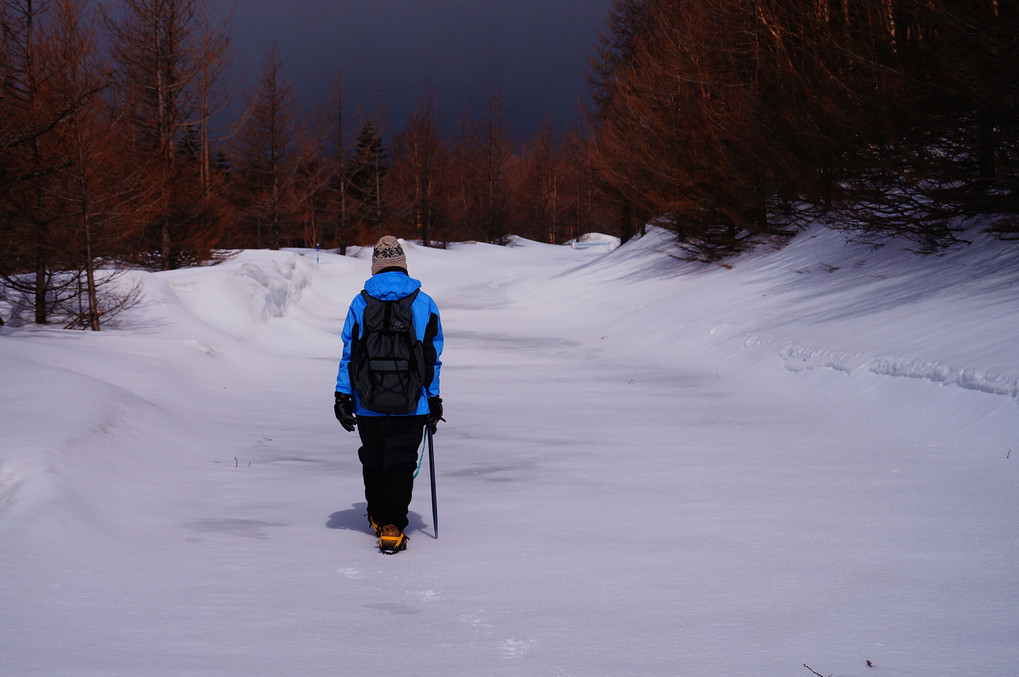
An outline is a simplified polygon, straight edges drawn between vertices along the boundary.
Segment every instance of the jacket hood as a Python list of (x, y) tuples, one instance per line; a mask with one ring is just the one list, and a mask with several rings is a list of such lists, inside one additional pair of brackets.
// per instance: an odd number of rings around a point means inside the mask
[(369, 295), (377, 299), (385, 301), (397, 300), (406, 297), (421, 287), (421, 282), (402, 272), (392, 271), (377, 274), (368, 279), (364, 286)]

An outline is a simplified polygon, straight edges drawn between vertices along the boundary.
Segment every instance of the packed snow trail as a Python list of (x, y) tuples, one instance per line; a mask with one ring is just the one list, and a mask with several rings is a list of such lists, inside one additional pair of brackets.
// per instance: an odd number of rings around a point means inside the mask
[[(891, 378), (865, 366), (880, 356), (980, 368), (1001, 383), (1019, 374), (1015, 352), (991, 357), (993, 342), (966, 350), (956, 336), (914, 338), (895, 319), (948, 294), (941, 289), (884, 310), (886, 333), (872, 329), (874, 293), (799, 284), (815, 259), (831, 255), (807, 246), (750, 259), (732, 271), (688, 270), (658, 252), (654, 234), (609, 255), (518, 241), (518, 246), (458, 245), (445, 252), (408, 246), (408, 265), (440, 306), (446, 338), (442, 388), (447, 420), (435, 437), (441, 539), (432, 539), (428, 482), (418, 477), (406, 553), (380, 556), (364, 516), (356, 438), (332, 420), (331, 405), (343, 313), (369, 271), (366, 259), (250, 251), (223, 266), (146, 276), (147, 302), (118, 330), (95, 335), (39, 329), (3, 329), (3, 426), (14, 446), (0, 453), (0, 654), (6, 675), (424, 674), (431, 675), (805, 674), (804, 663), (825, 674), (867, 674), (867, 659), (886, 675), (1011, 675), (1019, 664), (1016, 508), (1015, 397), (916, 378)], [(1004, 268), (995, 290), (969, 296), (971, 304), (1015, 313), (1014, 271)], [(997, 313), (966, 311), (953, 307), (975, 333), (1011, 331)]]

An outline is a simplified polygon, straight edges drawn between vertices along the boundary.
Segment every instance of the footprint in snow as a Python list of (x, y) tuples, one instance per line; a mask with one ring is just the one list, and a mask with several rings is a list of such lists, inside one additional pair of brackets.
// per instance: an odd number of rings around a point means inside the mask
[(511, 659), (520, 657), (529, 650), (534, 641), (534, 640), (521, 641), (509, 639), (504, 642), (502, 651), (504, 659)]
[(341, 568), (336, 571), (337, 574), (353, 579), (357, 579), (364, 577), (362, 571), (356, 568)]
[(485, 619), (473, 614), (464, 614), (459, 617), (460, 622), (473, 627), (488, 627), (489, 625)]

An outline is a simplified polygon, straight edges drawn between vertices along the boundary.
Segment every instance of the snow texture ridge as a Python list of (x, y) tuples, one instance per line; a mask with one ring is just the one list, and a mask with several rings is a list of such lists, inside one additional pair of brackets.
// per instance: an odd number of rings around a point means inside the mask
[(927, 360), (885, 357), (863, 358), (858, 355), (829, 352), (802, 347), (789, 346), (782, 351), (780, 356), (788, 370), (794, 372), (825, 368), (849, 374), (861, 368), (875, 375), (921, 379), (948, 386), (955, 386), (992, 395), (1003, 396), (1019, 400), (1019, 379), (991, 372), (958, 368), (939, 362)]
[(935, 362), (880, 358), (868, 362), (867, 368), (873, 373), (883, 375), (924, 379), (937, 383), (956, 386), (966, 389), (994, 395), (1001, 395), (1016, 399), (1019, 395), (1019, 379), (975, 370), (959, 369)]

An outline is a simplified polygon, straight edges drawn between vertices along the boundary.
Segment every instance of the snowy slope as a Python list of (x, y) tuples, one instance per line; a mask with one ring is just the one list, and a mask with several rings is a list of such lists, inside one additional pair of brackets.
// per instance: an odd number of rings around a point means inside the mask
[(1019, 667), (1017, 484), (1019, 401), (1019, 262), (1014, 249), (988, 239), (935, 258), (844, 243), (836, 233), (814, 228), (781, 250), (763, 250), (720, 266), (683, 263), (661, 230), (621, 246), (557, 247), (516, 239), (510, 247), (463, 243), (442, 251), (406, 244), (410, 271), (439, 303), (447, 340), (442, 385), (448, 421), (436, 437), (440, 538), (433, 538), (427, 480), (417, 482), (407, 552), (389, 558), (375, 551), (364, 518), (355, 438), (332, 420), (331, 401), (343, 314), (368, 273), (368, 259), (300, 251), (243, 253), (217, 267), (140, 275), (146, 297), (112, 329), (96, 334), (32, 327), (0, 328), (0, 578), (0, 674), (7, 675), (754, 675), (862, 674), (913, 675), (1014, 675)]

